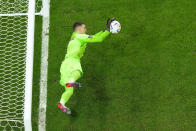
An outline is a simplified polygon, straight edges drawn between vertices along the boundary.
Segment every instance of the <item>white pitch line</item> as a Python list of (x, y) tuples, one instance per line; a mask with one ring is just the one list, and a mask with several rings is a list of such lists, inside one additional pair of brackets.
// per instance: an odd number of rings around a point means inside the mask
[(41, 58), (41, 62), (40, 85), (40, 96), (39, 113), (39, 123), (38, 130), (41, 131), (46, 131), (46, 113), (47, 95), (47, 87), (48, 69), (48, 57), (49, 39), (49, 14), (50, 4), (50, 0), (43, 0), (43, 8), (42, 13), (43, 17), (42, 34), (42, 45)]

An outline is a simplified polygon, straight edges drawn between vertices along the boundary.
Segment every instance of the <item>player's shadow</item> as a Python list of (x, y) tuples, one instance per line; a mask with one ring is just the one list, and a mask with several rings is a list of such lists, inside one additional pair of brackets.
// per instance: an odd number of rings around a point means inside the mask
[(78, 116), (78, 112), (77, 114), (76, 110), (72, 109), (72, 114), (71, 115), (72, 119), (76, 118)]
[[(106, 117), (109, 111), (108, 107), (111, 102), (113, 98), (108, 94), (110, 90), (108, 86), (107, 88), (108, 83), (107, 78), (111, 69), (113, 66), (115, 58), (114, 58), (108, 54), (100, 53), (103, 48), (108, 48), (110, 47), (106, 45), (106, 47), (98, 48), (96, 52), (95, 52), (91, 49), (88, 50), (88, 53), (81, 62), (82, 68), (83, 66), (84, 76), (78, 80), (81, 82), (83, 86), (84, 87), (74, 92), (75, 96), (75, 99), (74, 97), (75, 102), (73, 104), (72, 110), (74, 109), (78, 111), (78, 113), (74, 112), (72, 118), (71, 116), (70, 121), (72, 124), (79, 118), (80, 120), (80, 115), (84, 116), (88, 119), (92, 119), (93, 121), (92, 122), (97, 124), (99, 128), (103, 127), (107, 127), (107, 121)], [(91, 54), (91, 56), (88, 55)]]
[[(83, 69), (85, 74), (85, 75), (78, 81), (82, 83), (83, 87), (75, 92), (75, 96), (74, 100), (76, 101), (73, 106), (72, 110), (75, 109), (79, 112), (74, 112), (73, 116), (69, 119), (72, 124), (78, 120), (76, 119), (80, 119), (80, 115), (86, 117), (86, 119), (93, 119), (92, 123), (96, 123), (100, 128), (104, 126), (108, 126), (106, 124), (106, 118), (108, 111), (107, 109), (111, 99), (108, 95), (108, 90), (106, 86), (107, 82), (107, 78), (108, 72), (106, 66), (107, 63), (107, 67), (111, 66), (112, 62), (107, 60), (101, 61), (101, 59), (98, 59), (97, 62), (100, 62), (98, 67), (96, 67), (96, 60), (91, 59), (86, 64), (88, 67), (81, 63), (84, 67), (87, 67), (86, 71), (85, 68)], [(99, 114), (101, 115), (96, 115)]]
[[(78, 112), (76, 110), (77, 103), (75, 106), (75, 103), (71, 109), (72, 114), (71, 114), (69, 118), (70, 118), (70, 121), (72, 124), (77, 120), (78, 116)], [(76, 99), (77, 99), (77, 98), (76, 97)]]

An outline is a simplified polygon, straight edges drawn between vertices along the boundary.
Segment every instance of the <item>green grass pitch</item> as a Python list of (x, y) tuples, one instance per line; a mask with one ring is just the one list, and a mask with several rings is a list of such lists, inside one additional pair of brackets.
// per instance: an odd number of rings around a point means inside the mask
[[(195, 0), (51, 0), (49, 59), (48, 87), (47, 102), (47, 123), (46, 127), (47, 131), (191, 131), (196, 130), (196, 38), (196, 17)], [(119, 34), (108, 37), (104, 42), (100, 43), (88, 44), (85, 54), (81, 61), (84, 73), (84, 76), (78, 81), (82, 83), (83, 88), (76, 90), (67, 105), (73, 110), (74, 115), (70, 117), (65, 115), (57, 109), (56, 105), (65, 89), (59, 85), (60, 74), (59, 69), (66, 52), (67, 45), (69, 41), (72, 31), (72, 24), (76, 21), (83, 21), (86, 25), (89, 34), (93, 34), (103, 29), (106, 21), (110, 17), (116, 17), (123, 27)], [(35, 48), (34, 80), (33, 93), (33, 128), (37, 131), (37, 126), (39, 98), (40, 42), (37, 42)], [(41, 31), (41, 25), (36, 25), (37, 32)], [(40, 36), (36, 35), (36, 41), (40, 41)], [(40, 17), (35, 20), (41, 22)]]

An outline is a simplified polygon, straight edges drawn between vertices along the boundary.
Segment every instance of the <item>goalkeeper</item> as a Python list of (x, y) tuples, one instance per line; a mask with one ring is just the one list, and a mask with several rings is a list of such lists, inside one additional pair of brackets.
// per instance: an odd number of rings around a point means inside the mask
[(60, 70), (61, 75), (60, 84), (65, 87), (65, 91), (62, 95), (60, 101), (57, 105), (63, 112), (67, 114), (71, 114), (71, 110), (65, 106), (65, 103), (67, 103), (69, 99), (72, 95), (74, 90), (74, 88), (79, 88), (81, 87), (80, 83), (76, 82), (83, 74), (82, 68), (80, 62), (80, 60), (84, 53), (86, 47), (88, 42), (89, 43), (102, 42), (110, 33), (110, 26), (111, 22), (115, 20), (114, 18), (107, 20), (106, 28), (102, 31), (101, 31), (94, 35), (87, 35), (86, 32), (87, 31), (84, 23), (80, 22), (75, 22), (73, 26), (73, 29), (74, 31), (71, 37), (71, 39), (68, 45), (67, 49), (67, 53), (65, 56), (65, 58), (61, 65)]

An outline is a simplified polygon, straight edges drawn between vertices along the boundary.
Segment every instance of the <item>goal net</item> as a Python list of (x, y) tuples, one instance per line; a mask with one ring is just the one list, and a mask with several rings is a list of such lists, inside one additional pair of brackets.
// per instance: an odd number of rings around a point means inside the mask
[[(25, 89), (27, 82), (26, 78), (27, 64), (26, 66), (27, 60), (27, 42), (28, 36), (27, 38), (28, 30), (28, 20), (29, 2), (33, 0), (0, 0), (0, 131), (21, 131), (25, 130), (25, 122), (24, 118), (25, 108), (25, 103), (26, 94)], [(42, 5), (42, 0), (35, 0), (35, 9), (37, 13), (41, 11)]]

